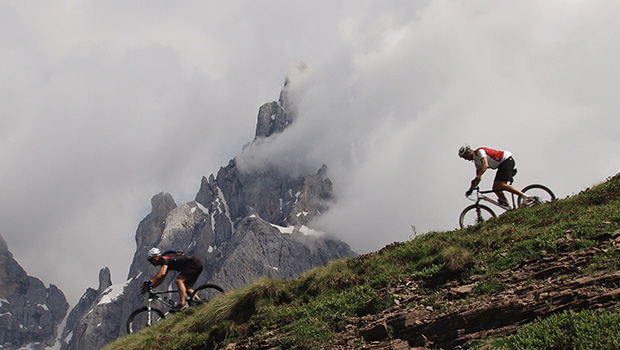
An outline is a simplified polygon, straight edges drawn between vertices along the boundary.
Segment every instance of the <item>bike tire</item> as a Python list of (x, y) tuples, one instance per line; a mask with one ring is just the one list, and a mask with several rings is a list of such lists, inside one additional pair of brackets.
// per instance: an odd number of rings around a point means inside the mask
[(126, 329), (128, 334), (136, 333), (150, 326), (164, 318), (165, 314), (159, 309), (151, 308), (149, 316), (149, 311), (147, 306), (134, 310), (127, 320)]
[(480, 223), (492, 218), (495, 218), (496, 216), (492, 209), (484, 205), (478, 204), (472, 204), (464, 209), (461, 213), (459, 219), (459, 223), (461, 228), (463, 228)]
[(196, 306), (207, 302), (220, 295), (224, 293), (224, 290), (220, 287), (214, 284), (204, 284), (194, 289), (194, 291), (191, 295), (188, 303), (192, 306)]
[[(543, 185), (537, 184), (532, 184), (523, 188), (523, 189), (520, 191), (529, 196), (536, 198), (532, 203), (527, 205), (527, 206), (554, 201), (556, 198), (553, 192), (547, 187)], [(521, 207), (523, 201), (521, 197), (519, 197), (518, 202), (518, 206)]]

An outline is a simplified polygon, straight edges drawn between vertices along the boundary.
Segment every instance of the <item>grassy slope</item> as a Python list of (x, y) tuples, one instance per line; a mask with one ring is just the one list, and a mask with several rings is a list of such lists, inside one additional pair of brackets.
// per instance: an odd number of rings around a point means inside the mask
[[(232, 291), (204, 306), (167, 319), (141, 333), (125, 337), (107, 346), (104, 350), (153, 349), (199, 349), (222, 348), (228, 343), (244, 340), (248, 347), (265, 348), (270, 347), (300, 349), (330, 348), (339, 343), (339, 333), (344, 331), (352, 318), (380, 313), (395, 303), (387, 289), (413, 280), (424, 281), (426, 301), (431, 305), (435, 295), (441, 292), (446, 282), (457, 280), (467, 281), (472, 274), (484, 277), (474, 292), (480, 295), (496, 293), (502, 287), (495, 283), (494, 275), (515, 267), (522, 260), (582, 249), (594, 244), (597, 237), (620, 229), (620, 174), (599, 185), (583, 191), (577, 195), (551, 203), (505, 213), (498, 218), (470, 228), (446, 232), (430, 232), (406, 242), (392, 244), (377, 252), (350, 259), (335, 261), (325, 267), (315, 269), (294, 280), (280, 280), (262, 279), (242, 289)], [(603, 252), (584, 274), (603, 270), (617, 270), (620, 254), (615, 248)], [(541, 330), (535, 326), (525, 327), (516, 337), (505, 341), (503, 345), (518, 343), (518, 337), (528, 339)], [(613, 315), (584, 315), (584, 322), (590, 325), (596, 323), (593, 319), (615, 319)], [(563, 316), (559, 314), (555, 324), (562, 324)], [(542, 330), (553, 328), (543, 324)], [(569, 319), (578, 319), (573, 314)], [(563, 239), (569, 234), (570, 240)]]

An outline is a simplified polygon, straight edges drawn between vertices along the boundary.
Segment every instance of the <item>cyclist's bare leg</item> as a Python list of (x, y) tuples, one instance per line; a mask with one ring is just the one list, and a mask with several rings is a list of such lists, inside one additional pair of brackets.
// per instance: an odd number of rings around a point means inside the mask
[(507, 199), (503, 191), (508, 191), (515, 194), (519, 196), (523, 196), (524, 195), (520, 190), (506, 182), (500, 181), (494, 181), (493, 186), (493, 190), (499, 192), (496, 192), (496, 193), (498, 197), (507, 201)]
[(176, 279), (175, 281), (177, 285), (179, 296), (179, 304), (181, 307), (185, 306), (186, 300), (186, 296), (188, 291), (185, 284), (185, 277), (181, 275), (179, 275)]

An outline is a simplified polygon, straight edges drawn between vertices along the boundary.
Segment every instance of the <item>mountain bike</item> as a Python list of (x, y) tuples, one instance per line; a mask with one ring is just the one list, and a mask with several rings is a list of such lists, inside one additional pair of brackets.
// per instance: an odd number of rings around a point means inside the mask
[(487, 194), (497, 192), (494, 190), (488, 190), (480, 191), (479, 187), (474, 188), (471, 195), (466, 197), (476, 203), (466, 207), (461, 213), (459, 220), (460, 227), (462, 228), (482, 222), (497, 216), (492, 209), (485, 205), (480, 203), (482, 200), (488, 202), (506, 211), (512, 210), (518, 208), (525, 207), (541, 203), (550, 202), (556, 199), (554, 193), (546, 186), (539, 184), (532, 184), (523, 188), (521, 192), (525, 193), (531, 200), (526, 203), (522, 203), (522, 198), (512, 194), (512, 206), (506, 206), (501, 204), (496, 200), (486, 195)]
[[(150, 289), (141, 292), (146, 295), (146, 306), (134, 310), (130, 315), (127, 321), (126, 328), (128, 334), (135, 333), (145, 328), (150, 326), (164, 318), (171, 313), (175, 313), (174, 309), (176, 302), (168, 295), (178, 293), (178, 290), (160, 291), (154, 291)], [(213, 284), (204, 284), (194, 289), (194, 292), (187, 299), (189, 306), (196, 306), (205, 303), (225, 292), (221, 287)], [(156, 302), (164, 307), (165, 312), (153, 306)]]

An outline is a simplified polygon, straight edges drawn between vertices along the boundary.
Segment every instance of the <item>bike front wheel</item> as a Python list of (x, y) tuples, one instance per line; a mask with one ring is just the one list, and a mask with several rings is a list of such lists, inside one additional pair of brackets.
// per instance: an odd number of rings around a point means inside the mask
[[(528, 206), (540, 203), (545, 203), (550, 202), (556, 199), (555, 195), (550, 189), (543, 185), (537, 184), (533, 184), (527, 186), (522, 189), (522, 192), (528, 196), (535, 199), (530, 203), (526, 205)], [(521, 207), (523, 200), (520, 196), (518, 202), (518, 206)]]
[(150, 326), (164, 318), (165, 314), (161, 311), (157, 309), (151, 308), (150, 310), (146, 307), (141, 307), (143, 308), (136, 309), (129, 317), (126, 324), (128, 334), (136, 333)]
[(189, 301), (190, 305), (195, 306), (205, 303), (220, 295), (224, 293), (224, 290), (220, 287), (216, 285), (212, 284), (205, 284), (196, 288), (190, 297)]
[(463, 228), (483, 222), (496, 217), (496, 214), (488, 207), (484, 205), (478, 204), (474, 204), (465, 208), (462, 212), (459, 219), (459, 223), (461, 228)]

